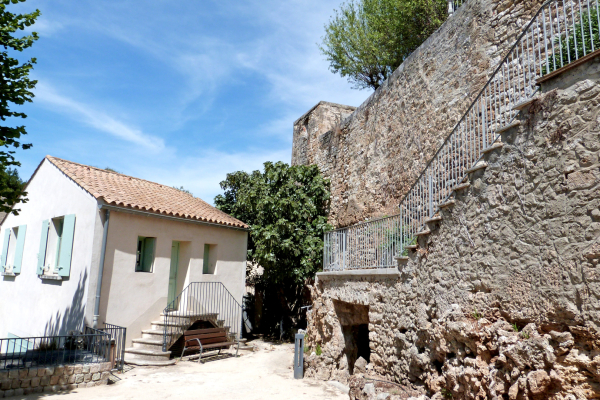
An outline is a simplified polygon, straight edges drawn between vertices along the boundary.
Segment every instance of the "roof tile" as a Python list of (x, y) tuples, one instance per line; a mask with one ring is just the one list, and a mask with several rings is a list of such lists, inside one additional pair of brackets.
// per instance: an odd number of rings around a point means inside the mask
[(108, 204), (141, 210), (145, 210), (159, 214), (176, 216), (189, 219), (243, 228), (249, 228), (246, 224), (212, 206), (200, 199), (174, 188), (156, 183), (94, 167), (84, 165), (61, 159), (55, 157), (47, 156), (48, 160), (95, 198), (104, 200)]

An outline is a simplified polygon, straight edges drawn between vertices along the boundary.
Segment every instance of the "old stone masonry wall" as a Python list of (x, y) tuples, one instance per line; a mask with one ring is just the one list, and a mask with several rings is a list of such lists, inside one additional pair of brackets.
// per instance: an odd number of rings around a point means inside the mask
[(315, 353), (307, 357), (307, 375), (350, 383), (352, 398), (376, 399), (378, 382), (367, 378), (371, 376), (405, 385), (404, 390), (388, 383), (386, 390), (396, 400), (409, 389), (435, 399), (600, 399), (600, 56), (592, 60), (542, 84), (542, 95), (518, 117), (522, 124), (502, 134), (503, 147), (484, 156), (489, 166), (470, 175), (470, 187), (457, 193), (455, 205), (441, 212), (442, 220), (429, 225), (433, 233), (420, 239), (418, 249), (409, 253), (409, 261), (385, 275), (339, 275), (321, 272), (312, 290), (314, 305), (309, 317), (307, 343)]
[(400, 66), (393, 76), (358, 108), (322, 103), (300, 118), (294, 125), (292, 164), (317, 164), (324, 175), (331, 179), (332, 198), (330, 220), (337, 227), (346, 226), (371, 217), (395, 214), (400, 201), (442, 142), (449, 134), (525, 26), (543, 2), (542, 0), (467, 0), (452, 17)]

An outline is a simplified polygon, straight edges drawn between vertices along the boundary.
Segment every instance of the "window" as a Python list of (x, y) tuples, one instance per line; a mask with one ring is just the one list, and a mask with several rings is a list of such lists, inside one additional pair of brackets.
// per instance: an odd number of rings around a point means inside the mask
[(203, 270), (203, 274), (216, 274), (216, 263), (217, 249), (217, 245), (211, 244), (204, 244)]
[(10, 228), (5, 230), (4, 237), (1, 260), (1, 267), (3, 271), (3, 275), (12, 275), (20, 273), (22, 261), (26, 229), (26, 225)]
[(41, 234), (40, 249), (38, 256), (38, 275), (68, 277), (70, 273), (70, 269), (74, 236), (75, 222), (75, 215), (67, 215), (43, 221)]
[(154, 253), (156, 238), (152, 237), (143, 237), (139, 236), (137, 242), (136, 259), (135, 272), (152, 272), (153, 263), (154, 259)]

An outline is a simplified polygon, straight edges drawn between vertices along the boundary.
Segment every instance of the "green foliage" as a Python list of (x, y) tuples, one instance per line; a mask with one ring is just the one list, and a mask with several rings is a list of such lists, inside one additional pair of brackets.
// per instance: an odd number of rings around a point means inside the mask
[(442, 395), (446, 398), (452, 398), (453, 396), (450, 390), (446, 389), (447, 388), (442, 388), (440, 391)]
[(282, 325), (282, 318), (287, 319), (283, 325), (289, 329), (297, 322), (304, 297), (306, 281), (312, 279), (322, 266), (323, 248), (323, 234), (332, 228), (327, 222), (327, 217), (330, 199), (329, 182), (321, 176), (317, 166), (290, 166), (281, 162), (276, 163), (266, 162), (264, 166), (264, 172), (256, 171), (249, 174), (241, 171), (228, 174), (226, 180), (220, 183), (225, 194), (216, 196), (214, 201), (217, 208), (245, 222), (251, 226), (248, 244), (248, 261), (264, 268), (264, 272), (253, 283), (257, 291), (264, 295), (263, 303), (265, 308), (261, 322), (269, 326), (264, 328), (275, 334), (277, 324)]
[(19, 202), (25, 202), (22, 182), (11, 175), (12, 167), (21, 165), (14, 157), (15, 150), (20, 148), (25, 149), (31, 148), (31, 144), (20, 143), (21, 136), (26, 134), (25, 126), (10, 126), (7, 121), (13, 118), (27, 118), (24, 113), (11, 110), (10, 105), (22, 105), (26, 102), (31, 102), (34, 95), (31, 91), (35, 86), (37, 81), (29, 79), (29, 73), (36, 62), (35, 57), (21, 64), (18, 60), (10, 56), (9, 53), (20, 52), (32, 46), (38, 38), (37, 32), (18, 37), (14, 34), (32, 25), (40, 14), (39, 10), (26, 14), (15, 14), (8, 11), (6, 7), (26, 0), (0, 0), (0, 46), (3, 50), (0, 54), (0, 67), (2, 71), (2, 78), (0, 82), (0, 133), (0, 183), (0, 211), (18, 213), (18, 211), (11, 208)]
[[(570, 29), (570, 35), (563, 34), (559, 37), (556, 37), (554, 42), (555, 46), (554, 53), (547, 58), (547, 64), (542, 65), (542, 75), (552, 72), (561, 67), (561, 58), (563, 66), (569, 64), (569, 59), (573, 61), (584, 56), (584, 44), (585, 44), (586, 55), (592, 52), (592, 41), (594, 46), (594, 50), (598, 50), (600, 46), (599, 21), (599, 14), (597, 8), (593, 8), (581, 14), (581, 21), (575, 24), (574, 29)], [(590, 32), (590, 24), (591, 26), (591, 35)]]
[(320, 344), (317, 344), (316, 346), (316, 350), (315, 352), (317, 356), (321, 356), (322, 354), (322, 350)]
[(103, 169), (106, 171), (117, 173), (121, 174), (119, 173), (122, 173), (110, 167), (107, 167)]
[(481, 319), (482, 317), (482, 316), (479, 312), (478, 314), (477, 308), (475, 308), (472, 314), (472, 317), (477, 320)]
[(310, 352), (310, 347), (306, 346), (304, 346), (304, 352), (305, 354), (309, 354)]
[(346, 78), (358, 89), (371, 88), (376, 89), (399, 67), (401, 63), (429, 37), (447, 19), (447, 0), (351, 0), (347, 3), (343, 3), (325, 27), (325, 35), (319, 48), (330, 64), (330, 70)]
[[(418, 239), (416, 236), (411, 239), (410, 236), (405, 236), (403, 242), (403, 243), (407, 243), (406, 244), (401, 254), (401, 256), (405, 257), (408, 256), (408, 248), (405, 247), (409, 245), (414, 245), (417, 243), (417, 239)], [(404, 230), (404, 232), (408, 232), (409, 231), (407, 227)]]
[(519, 329), (516, 323), (513, 323), (512, 326), (514, 332), (519, 332)]
[(182, 186), (178, 187), (176, 186), (174, 186), (172, 187), (180, 191), (190, 195), (193, 196), (193, 193), (190, 191), (186, 189)]
[(530, 334), (527, 332), (522, 332), (521, 336), (525, 339), (529, 339), (530, 338)]

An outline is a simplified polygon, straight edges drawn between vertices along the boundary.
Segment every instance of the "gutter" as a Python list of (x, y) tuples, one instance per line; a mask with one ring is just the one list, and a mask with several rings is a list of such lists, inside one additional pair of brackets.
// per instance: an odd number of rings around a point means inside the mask
[(143, 211), (104, 204), (100, 204), (100, 208), (105, 208), (108, 212), (110, 210), (139, 215), (162, 218), (177, 221), (218, 227), (249, 232), (251, 228), (245, 228), (232, 226), (221, 224), (195, 220), (191, 220), (191, 219), (172, 216)]
[(103, 231), (103, 235), (101, 251), (98, 272), (98, 279), (96, 289), (96, 294), (94, 310), (93, 321), (93, 328), (97, 329), (98, 326), (99, 310), (100, 303), (102, 284), (104, 263), (105, 259), (107, 236), (109, 224), (110, 210), (107, 209)]

